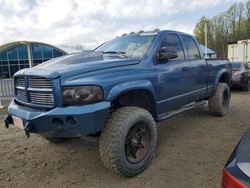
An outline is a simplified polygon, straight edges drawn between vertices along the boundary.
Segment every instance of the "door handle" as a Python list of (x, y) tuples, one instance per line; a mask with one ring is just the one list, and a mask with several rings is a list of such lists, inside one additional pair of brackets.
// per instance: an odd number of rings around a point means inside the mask
[(189, 71), (189, 67), (182, 67), (181, 70), (184, 71)]

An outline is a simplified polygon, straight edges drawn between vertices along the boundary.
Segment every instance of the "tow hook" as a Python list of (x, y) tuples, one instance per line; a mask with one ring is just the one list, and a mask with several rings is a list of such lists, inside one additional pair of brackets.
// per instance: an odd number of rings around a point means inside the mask
[(9, 124), (12, 124), (13, 122), (13, 120), (11, 116), (9, 115), (5, 118), (4, 123), (5, 121), (5, 126), (8, 130), (9, 127)]
[(25, 129), (25, 135), (26, 133), (27, 138), (30, 138), (30, 130), (31, 124), (32, 123), (28, 122), (25, 124), (24, 131)]

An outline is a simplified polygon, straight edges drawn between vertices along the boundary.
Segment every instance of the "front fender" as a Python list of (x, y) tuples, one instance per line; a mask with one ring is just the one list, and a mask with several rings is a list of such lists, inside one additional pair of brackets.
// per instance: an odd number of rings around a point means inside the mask
[(147, 80), (138, 80), (134, 81), (124, 82), (114, 86), (110, 91), (107, 97), (107, 101), (111, 101), (115, 99), (117, 97), (124, 93), (128, 92), (129, 91), (136, 90), (140, 89), (149, 91), (155, 99), (155, 94), (154, 89), (151, 82)]

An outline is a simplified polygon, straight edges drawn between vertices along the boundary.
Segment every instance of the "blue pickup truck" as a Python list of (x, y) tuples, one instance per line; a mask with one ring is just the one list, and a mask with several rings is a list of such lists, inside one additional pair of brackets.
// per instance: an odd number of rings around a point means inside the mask
[(26, 134), (35, 133), (52, 142), (63, 141), (73, 137), (78, 137), (86, 135), (99, 135), (100, 153), (101, 159), (106, 167), (113, 171), (125, 176), (132, 177), (143, 171), (151, 163), (156, 147), (157, 139), (156, 122), (164, 120), (184, 111), (203, 104), (208, 101), (209, 113), (218, 116), (225, 116), (229, 109), (230, 100), (231, 64), (226, 60), (206, 60), (203, 56), (195, 39), (190, 35), (175, 31), (165, 30), (161, 31), (140, 32), (118, 37), (101, 45), (91, 52), (80, 53), (68, 55), (48, 61), (33, 68), (21, 70), (14, 75), (16, 96), (9, 106), (5, 124), (7, 128), (12, 124), (24, 130)]

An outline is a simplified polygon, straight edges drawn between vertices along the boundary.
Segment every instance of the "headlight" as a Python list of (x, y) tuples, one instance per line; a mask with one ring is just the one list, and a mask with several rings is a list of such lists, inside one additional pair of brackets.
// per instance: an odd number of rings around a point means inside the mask
[(74, 87), (64, 87), (62, 88), (63, 102), (64, 105), (74, 105), (87, 104), (97, 102), (103, 100), (103, 92), (101, 88), (97, 86), (78, 86)]

